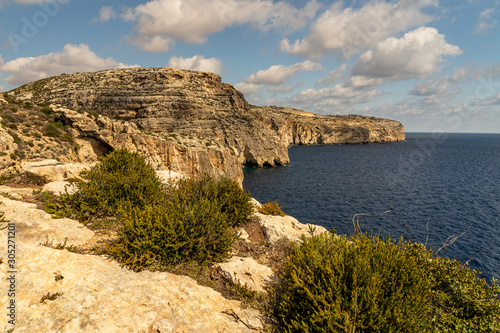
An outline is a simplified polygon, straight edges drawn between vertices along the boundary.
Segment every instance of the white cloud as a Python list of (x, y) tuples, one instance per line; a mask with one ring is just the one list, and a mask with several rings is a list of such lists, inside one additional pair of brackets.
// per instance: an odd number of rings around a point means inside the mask
[(458, 84), (462, 82), (467, 78), (471, 68), (467, 67), (460, 67), (455, 69), (454, 73), (451, 75), (446, 75), (442, 77), (422, 82), (417, 83), (414, 88), (410, 93), (417, 96), (427, 96), (436, 95), (442, 93), (452, 86)]
[(346, 79), (344, 83), (345, 88), (346, 87), (350, 87), (358, 89), (369, 88), (374, 86), (381, 85), (384, 83), (384, 79), (380, 78), (376, 78), (357, 75), (353, 75)]
[(292, 99), (292, 101), (301, 103), (308, 102), (317, 102), (322, 101), (323, 104), (324, 102), (330, 99), (329, 104), (336, 103), (340, 104), (343, 103), (364, 103), (372, 100), (381, 94), (381, 92), (374, 90), (359, 90), (352, 87), (347, 87), (341, 84), (337, 84), (336, 86), (318, 89), (307, 89), (295, 95)]
[(500, 93), (495, 96), (483, 100), (479, 100), (475, 102), (479, 105), (485, 106), (492, 105), (500, 105)]
[(295, 85), (290, 85), (272, 86), (267, 88), (266, 90), (270, 92), (279, 93), (287, 93), (292, 91), (296, 89), (304, 84), (304, 82), (299, 82)]
[(104, 59), (95, 54), (86, 44), (75, 45), (67, 43), (64, 47), (62, 52), (51, 53), (34, 57), (17, 58), (0, 65), (0, 71), (10, 74), (10, 76), (2, 80), (13, 85), (19, 85), (62, 73), (69, 73), (93, 71), (105, 69), (128, 67), (140, 67), (137, 65), (130, 66), (119, 62), (111, 58)]
[(222, 63), (220, 59), (215, 58), (211, 58), (205, 59), (205, 57), (201, 55), (196, 55), (190, 58), (176, 57), (170, 58), (167, 66), (173, 68), (185, 69), (190, 70), (211, 72), (215, 73), (220, 74), (222, 67)]
[(359, 9), (347, 8), (343, 9), (343, 2), (339, 1), (330, 6), (311, 26), (309, 33), (304, 39), (292, 43), (286, 38), (281, 41), (280, 50), (288, 53), (306, 55), (310, 57), (319, 57), (332, 52), (341, 52), (345, 58), (349, 58), (364, 50), (373, 47), (386, 38), (390, 36), (424, 24), (433, 20), (433, 17), (422, 12), (424, 8), (437, 5), (437, 0), (401, 0), (396, 3), (375, 0), (371, 0)]
[(257, 84), (242, 82), (241, 82), (237, 84), (236, 83), (235, 88), (241, 92), (246, 96), (252, 95), (257, 93), (261, 91), (264, 85), (262, 84)]
[(394, 80), (398, 80), (414, 78), (423, 78), (438, 70), (438, 66), (442, 61), (443, 55), (459, 55), (463, 52), (459, 47), (446, 43), (444, 34), (439, 34), (436, 28), (422, 27), (407, 33), (403, 37), (399, 39), (391, 37), (381, 42), (372, 50), (368, 51), (361, 55), (353, 68), (353, 74), (358, 75), (385, 78), (390, 78)]
[(159, 36), (127, 36), (126, 39), (129, 43), (139, 46), (142, 50), (153, 53), (158, 52), (168, 51), (170, 44), (174, 42), (171, 38), (167, 38)]
[(498, 22), (497, 20), (492, 18), (491, 16), (495, 13), (495, 9), (493, 8), (482, 10), (479, 15), (479, 20), (474, 30), (476, 34), (485, 34), (491, 30), (495, 28)]
[(284, 84), (288, 80), (292, 78), (297, 72), (306, 72), (310, 71), (319, 70), (323, 67), (318, 63), (307, 60), (306, 61), (292, 65), (288, 66), (280, 65), (274, 65), (265, 70), (260, 70), (255, 74), (251, 74), (248, 78), (244, 79), (245, 82), (250, 83), (257, 84), (276, 85), (276, 86)]
[(108, 6), (103, 6), (99, 11), (99, 15), (98, 17), (91, 20), (91, 22), (106, 22), (117, 17), (117, 13), (116, 12), (112, 7)]
[(336, 69), (329, 72), (326, 78), (319, 79), (316, 83), (316, 85), (323, 86), (324, 86), (336, 83), (342, 79), (344, 77), (343, 72), (348, 68), (347, 64), (343, 64), (337, 68)]
[[(122, 18), (127, 21), (136, 22), (135, 28), (137, 35), (127, 38), (130, 42), (139, 46), (146, 51), (153, 52), (166, 51), (175, 40), (181, 40), (188, 43), (204, 43), (209, 35), (219, 32), (230, 26), (249, 24), (256, 28), (264, 31), (272, 28), (276, 28), (291, 31), (304, 27), (310, 20), (314, 18), (319, 8), (319, 4), (314, 0), (309, 1), (303, 9), (298, 9), (285, 2), (274, 3), (273, 0), (153, 0), (133, 8), (128, 8), (122, 13)], [(160, 46), (153, 46), (158, 42)]]

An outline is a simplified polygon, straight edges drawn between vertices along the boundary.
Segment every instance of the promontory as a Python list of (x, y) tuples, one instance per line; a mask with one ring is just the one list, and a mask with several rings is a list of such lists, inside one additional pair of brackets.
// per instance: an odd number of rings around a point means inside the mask
[[(57, 158), (64, 162), (76, 162), (89, 163), (115, 149), (126, 148), (142, 153), (158, 169), (170, 170), (189, 176), (207, 172), (217, 175), (226, 175), (241, 182), (243, 177), (242, 166), (258, 167), (286, 165), (290, 163), (287, 148), (292, 145), (362, 143), (400, 141), (405, 139), (404, 127), (397, 121), (354, 115), (321, 115), (284, 107), (258, 107), (249, 104), (241, 93), (228, 83), (223, 83), (220, 76), (212, 73), (163, 68), (128, 68), (85, 73), (63, 74), (24, 85), (5, 94), (2, 100), (31, 110), (39, 108), (47, 114), (53, 112), (56, 132), (35, 119), (36, 113), (12, 126), (8, 119), (15, 120), (19, 113), (1, 115), (6, 128), (0, 130), (0, 137), (5, 137), (4, 156), (0, 157), (0, 168), (8, 167), (22, 160), (40, 160), (50, 158)], [(61, 148), (40, 149), (40, 144), (56, 147), (56, 138), (66, 138)], [(32, 144), (22, 144), (28, 141)]]

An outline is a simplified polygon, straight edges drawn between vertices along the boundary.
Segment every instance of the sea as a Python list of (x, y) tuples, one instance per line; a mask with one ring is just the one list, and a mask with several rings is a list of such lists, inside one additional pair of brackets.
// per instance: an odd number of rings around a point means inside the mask
[(290, 165), (282, 167), (245, 169), (243, 186), (256, 199), (262, 203), (277, 200), (284, 212), (296, 218), (301, 222), (320, 225), (330, 230), (334, 228), (338, 234), (353, 235), (354, 231), (353, 221), (358, 220), (361, 231), (395, 239), (401, 238), (422, 243), (435, 250), (439, 250), (439, 255), (457, 259), (482, 273), (487, 280), (493, 277), (500, 279), (500, 134), (428, 133), (407, 133), (406, 141), (390, 143), (300, 146), (289, 147)]

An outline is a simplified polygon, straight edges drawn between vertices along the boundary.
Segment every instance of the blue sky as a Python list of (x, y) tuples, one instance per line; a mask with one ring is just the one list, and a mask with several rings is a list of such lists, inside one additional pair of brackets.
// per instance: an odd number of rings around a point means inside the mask
[(464, 0), (334, 1), (212, 0), (162, 0), (140, 1), (97, 0), (0, 0), (0, 91), (6, 91), (22, 84), (48, 76), (121, 67), (172, 67), (217, 72), (223, 80), (236, 86), (252, 104), (287, 106), (324, 114), (358, 114), (400, 120), (409, 132), (424, 131), (500, 133), (500, 0)]

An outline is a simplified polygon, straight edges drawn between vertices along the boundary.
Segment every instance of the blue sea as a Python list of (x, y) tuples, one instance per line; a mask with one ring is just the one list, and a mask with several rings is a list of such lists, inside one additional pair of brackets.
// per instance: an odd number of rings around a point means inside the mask
[(375, 215), (391, 210), (386, 214), (379, 216), (358, 215), (361, 230), (395, 238), (403, 237), (424, 244), (436, 250), (460, 235), (452, 244), (443, 248), (438, 254), (465, 262), (469, 261), (469, 266), (480, 270), (488, 279), (492, 277), (500, 278), (500, 134), (407, 133), (407, 141), (382, 144), (306, 146), (294, 146), (289, 149), (291, 165), (284, 167), (253, 169), (245, 169), (243, 187), (262, 203), (277, 200), (284, 212), (295, 217), (303, 223), (311, 223), (335, 229), (337, 233), (350, 235), (354, 234), (353, 219), (354, 214), (366, 214)]

